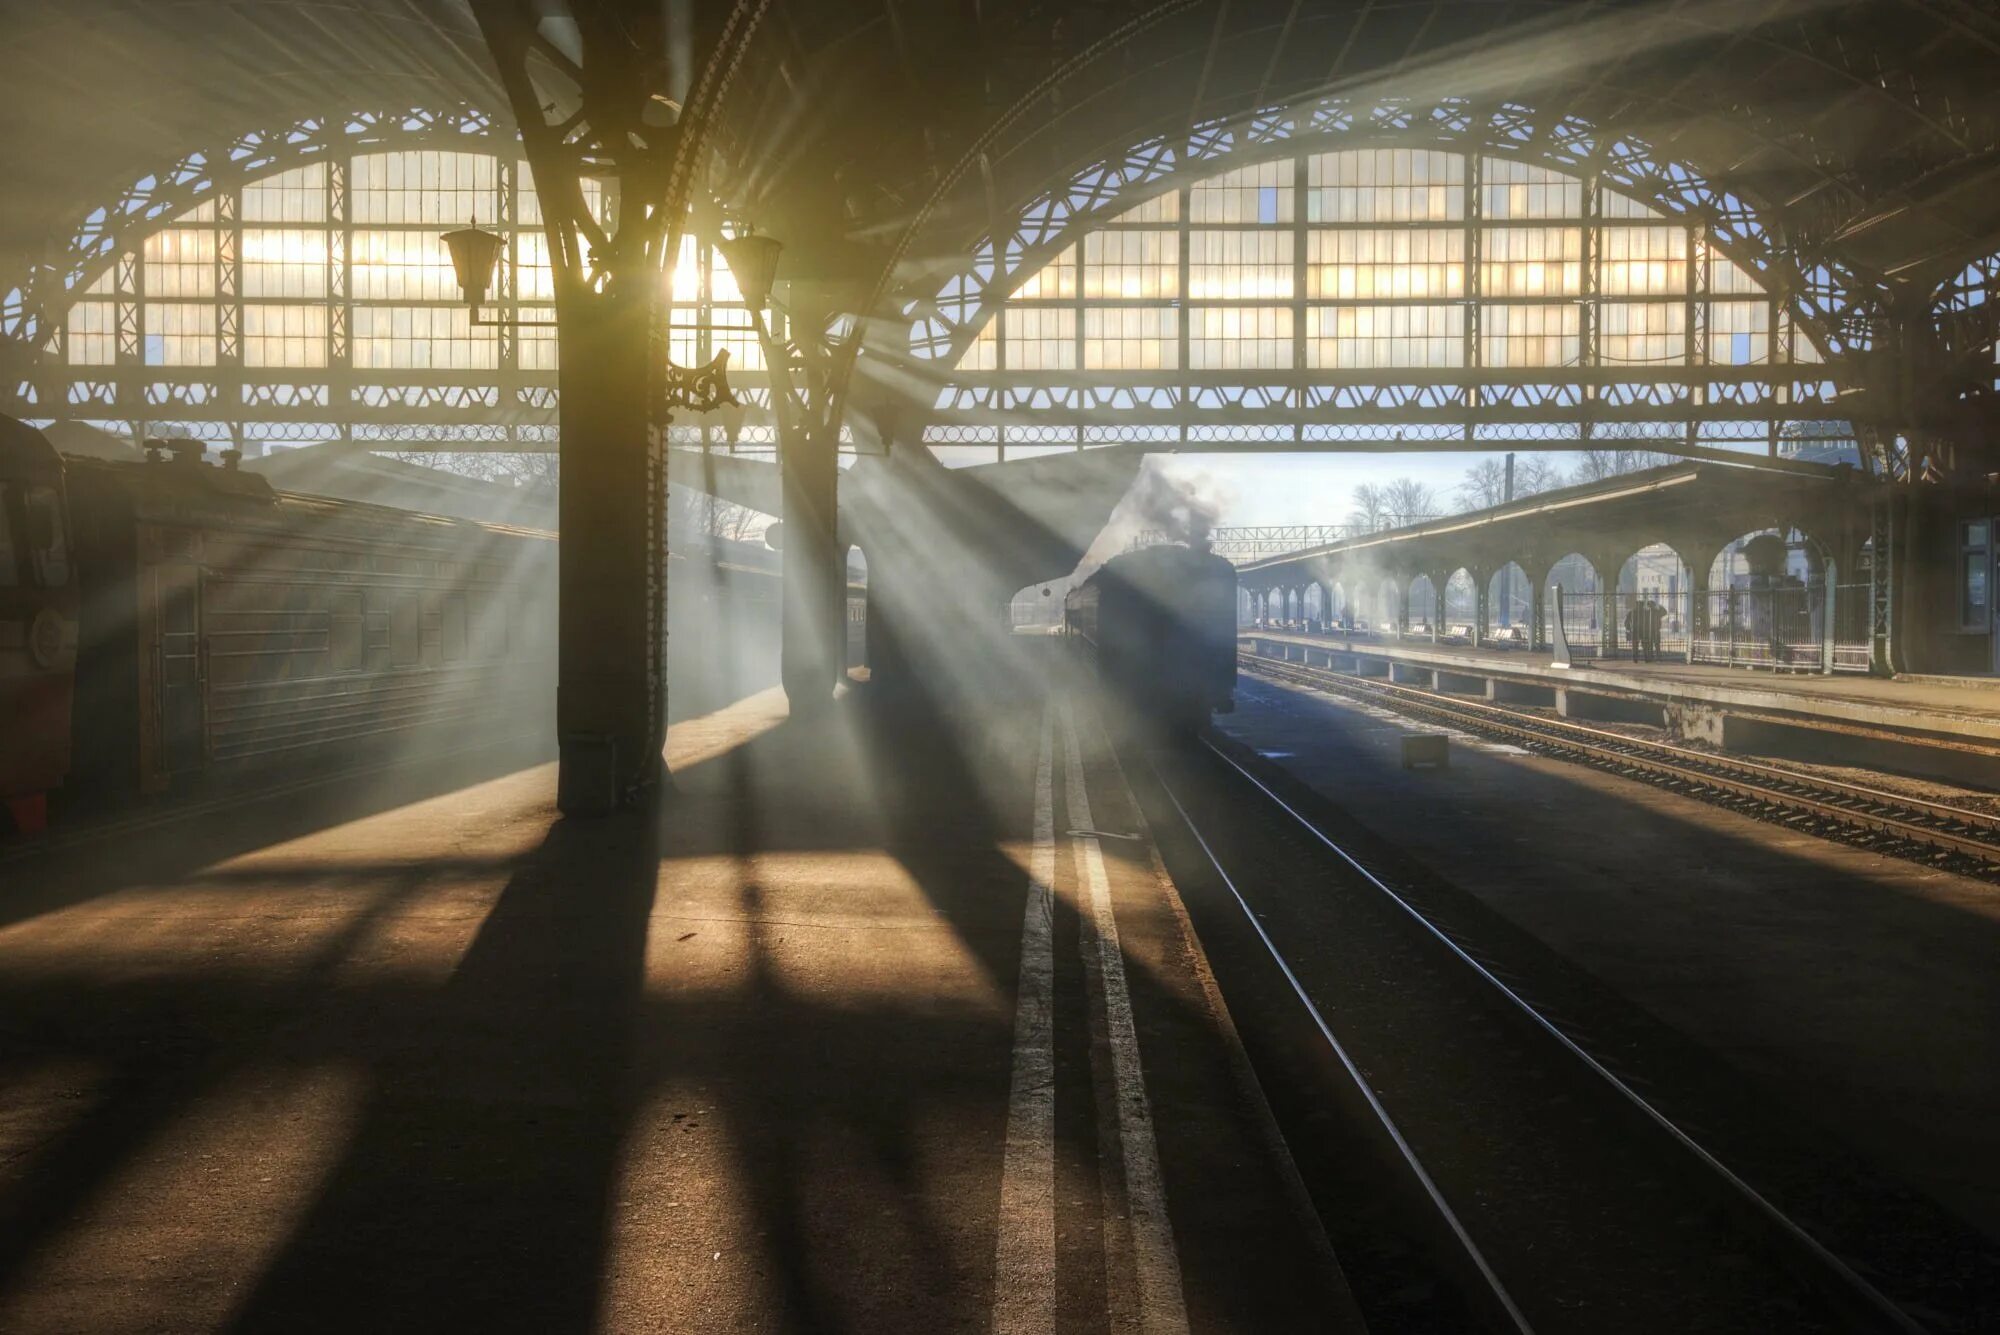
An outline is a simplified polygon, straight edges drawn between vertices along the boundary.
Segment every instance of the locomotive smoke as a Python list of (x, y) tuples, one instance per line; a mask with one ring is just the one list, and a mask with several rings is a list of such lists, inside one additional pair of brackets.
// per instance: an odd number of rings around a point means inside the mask
[(1202, 472), (1188, 473), (1175, 470), (1170, 462), (1158, 456), (1148, 456), (1133, 483), (1071, 578), (1081, 582), (1112, 557), (1126, 550), (1144, 532), (1155, 531), (1197, 550), (1207, 550), (1228, 498), (1211, 475)]
[(1199, 486), (1206, 478), (1177, 477), (1151, 465), (1142, 469), (1134, 484), (1135, 504), (1146, 527), (1163, 531), (1172, 540), (1205, 552), (1209, 548), (1211, 534), (1220, 516), (1220, 503), (1201, 493)]

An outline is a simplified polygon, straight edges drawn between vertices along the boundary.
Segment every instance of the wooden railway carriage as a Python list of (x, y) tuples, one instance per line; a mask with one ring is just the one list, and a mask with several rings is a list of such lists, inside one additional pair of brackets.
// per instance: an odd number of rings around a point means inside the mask
[(10, 418), (0, 417), (0, 808), (0, 823), (34, 831), (45, 821), (46, 793), (60, 784), (69, 767), (74, 668), (78, 642), (78, 576), (71, 558), (62, 459), (41, 434)]
[(172, 790), (205, 776), (289, 764), (331, 748), (361, 753), (466, 745), (548, 733), (552, 692), (554, 535), (537, 531), (277, 492), (262, 477), (204, 463), (199, 442), (173, 442), (141, 464), (71, 459), (67, 477), (83, 597), (74, 742), (78, 786), (106, 792)]
[[(86, 799), (161, 792), (314, 761), (327, 754), (384, 755), (553, 736), (556, 535), (552, 533), (274, 490), (263, 477), (206, 462), (199, 441), (169, 441), (141, 463), (61, 457), (38, 431), (0, 416), (0, 827), (39, 828), (50, 792)], [(731, 700), (763, 664), (775, 682), (781, 599), (775, 571), (726, 563), (671, 602), (677, 706), (706, 710)], [(849, 588), (849, 653), (858, 651), (864, 591)]]
[(1231, 711), (1236, 674), (1237, 580), (1234, 566), (1209, 551), (1158, 545), (1115, 557), (1065, 598), (1065, 628), (1081, 656), (1094, 666), (1103, 684), (1147, 721), (1171, 731), (1190, 731), (1203, 725), (1211, 713)]

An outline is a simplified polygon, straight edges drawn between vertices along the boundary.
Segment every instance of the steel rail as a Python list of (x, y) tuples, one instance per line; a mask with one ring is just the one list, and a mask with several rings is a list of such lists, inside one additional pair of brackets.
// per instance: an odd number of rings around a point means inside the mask
[(1409, 696), (1434, 697), (1453, 706), (1498, 715), (1527, 718), (1563, 728), (1568, 733), (1614, 743), (1637, 744), (1699, 764), (1708, 764), (1770, 776), (1781, 781), (1802, 782), (1871, 802), (1892, 803), (1942, 819), (1993, 830), (2000, 837), (2000, 817), (1839, 780), (1736, 757), (1726, 757), (1595, 728), (1565, 720), (1549, 720), (1477, 701), (1461, 700), (1444, 693), (1393, 683), (1369, 682), (1346, 674), (1240, 652), (1239, 656), (1262, 665), (1274, 663), (1304, 673), (1326, 673), (1343, 682), (1353, 680), (1365, 686)]
[[(1926, 1329), (1607, 1067), (1465, 949), (1448, 933), (1234, 758), (1204, 738), (1201, 746), (1255, 789), (1439, 945), (1455, 957), (1527, 1019), (1722, 1182), (1822, 1278), (1830, 1277), (1838, 1286), (1843, 1299), (1871, 1318), (1907, 1335), (1923, 1335)], [(1255, 922), (1256, 916), (1244, 902), (1244, 910)], [(1184, 820), (1187, 812), (1174, 801)]]
[(2000, 820), (1969, 810), (1770, 765), (1703, 752), (1398, 684), (1374, 682), (1340, 673), (1239, 652), (1239, 663), (1260, 675), (1339, 691), (1445, 721), (1472, 731), (1579, 753), (1588, 759), (1623, 769), (1634, 769), (1769, 804), (1804, 811), (1832, 822), (1951, 851), (2000, 867)]
[(1418, 1156), (1285, 957), (1159, 769), (1148, 762), (1153, 777), (1214, 872), (1229, 893), (1363, 1101), (1457, 1247), (1463, 1260), (1473, 1270), (1505, 1325), (1520, 1335), (1534, 1335), (1531, 1325)]

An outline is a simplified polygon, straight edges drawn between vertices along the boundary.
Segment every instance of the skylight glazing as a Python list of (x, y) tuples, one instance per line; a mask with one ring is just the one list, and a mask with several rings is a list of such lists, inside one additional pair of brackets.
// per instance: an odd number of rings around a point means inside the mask
[(1772, 444), (1787, 406), (1829, 391), (1818, 371), (1768, 370), (1817, 364), (1819, 355), (1781, 303), (1698, 227), (1603, 186), (1598, 180), (1515, 159), (1423, 147), (1366, 147), (1305, 151), (1191, 180), (1051, 237), (1052, 249), (989, 289), (988, 306), (939, 393), (929, 439), (942, 446), (989, 440), (1107, 442), (1163, 428), (1185, 444), (1363, 439), (1391, 434), (1442, 442), (1575, 440), (1591, 418), (1692, 443)]
[[(45, 351), (73, 377), (65, 396), (71, 411), (139, 431), (189, 429), (242, 446), (331, 439), (545, 443), (553, 439), (556, 340), (549, 328), (474, 326), (440, 235), (473, 221), (506, 239), (483, 316), (530, 322), (553, 319), (554, 288), (537, 195), (528, 165), (507, 153), (420, 146), (329, 155), (227, 188), (167, 217), (128, 249), (107, 255), (101, 271), (59, 317)], [(669, 334), (674, 360), (695, 366), (727, 347), (734, 372), (754, 384), (764, 360), (739, 293), (719, 253), (688, 235), (668, 284), (672, 324), (724, 326)], [(602, 185), (585, 182), (586, 204), (604, 219), (611, 210)], [(1074, 260), (1067, 285), (1047, 289), (1074, 296)]]

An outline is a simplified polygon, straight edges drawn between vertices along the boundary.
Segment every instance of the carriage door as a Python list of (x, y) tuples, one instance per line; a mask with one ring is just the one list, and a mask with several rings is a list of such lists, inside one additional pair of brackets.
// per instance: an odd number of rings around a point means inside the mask
[(205, 756), (206, 657), (203, 651), (201, 631), (201, 568), (193, 564), (164, 563), (154, 566), (158, 628), (155, 651), (159, 746), (156, 772), (168, 787), (202, 768)]

